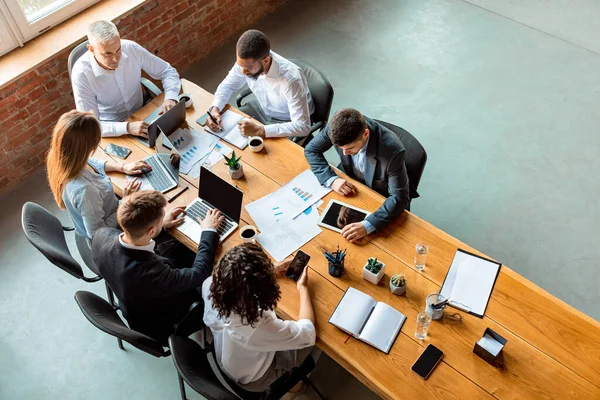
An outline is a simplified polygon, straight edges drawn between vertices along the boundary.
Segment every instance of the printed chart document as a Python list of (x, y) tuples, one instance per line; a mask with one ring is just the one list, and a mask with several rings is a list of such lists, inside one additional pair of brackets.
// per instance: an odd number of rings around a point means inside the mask
[(179, 128), (169, 136), (169, 140), (181, 156), (180, 165), (180, 172), (184, 174), (190, 173), (194, 165), (211, 153), (213, 149), (218, 142), (218, 138), (203, 132), (187, 129)]
[(331, 316), (328, 322), (339, 328), (345, 332), (387, 354), (390, 350), (406, 319), (406, 316), (390, 306), (384, 303), (378, 302), (370, 296), (356, 289), (349, 287)]
[(276, 191), (245, 206), (246, 209), (252, 218), (255, 224), (261, 231), (265, 230), (274, 223), (279, 221), (293, 219), (314, 204), (332, 190), (332, 189), (321, 186), (313, 173), (307, 169), (293, 179), (288, 183)]
[(243, 136), (240, 132), (238, 122), (244, 118), (243, 116), (227, 109), (221, 116), (221, 122), (222, 132), (213, 132), (208, 126), (204, 127), (206, 131), (243, 150), (248, 144), (248, 138)]
[(315, 224), (305, 223), (300, 218), (300, 221), (294, 220), (288, 220), (283, 223), (274, 223), (265, 229), (261, 229), (261, 233), (257, 236), (257, 240), (262, 247), (277, 261), (281, 261), (301, 247), (316, 236), (323, 231)]
[(231, 148), (223, 143), (220, 143), (217, 138), (217, 142), (214, 147), (213, 150), (204, 157), (197, 163), (192, 167), (189, 173), (190, 176), (195, 179), (198, 179), (200, 174), (200, 167), (203, 166), (208, 169), (210, 169), (215, 165), (222, 160), (224, 155), (228, 155), (232, 152)]
[(458, 249), (455, 255), (439, 294), (450, 300), (448, 304), (482, 318), (488, 303), (501, 266), (501, 264), (478, 256), (460, 249)]

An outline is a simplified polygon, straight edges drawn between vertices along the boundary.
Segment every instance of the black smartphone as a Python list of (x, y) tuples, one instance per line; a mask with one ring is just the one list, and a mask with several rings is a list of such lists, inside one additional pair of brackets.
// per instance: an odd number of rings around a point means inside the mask
[(417, 373), (422, 379), (427, 379), (433, 370), (441, 360), (443, 356), (443, 352), (432, 344), (429, 344), (411, 368), (413, 372)]
[(117, 145), (111, 143), (106, 146), (104, 150), (106, 153), (122, 159), (126, 159), (129, 155), (131, 152), (131, 150), (127, 148)]
[(294, 258), (291, 263), (286, 272), (286, 276), (294, 281), (298, 281), (304, 269), (310, 260), (310, 256), (306, 253), (301, 250), (298, 250)]

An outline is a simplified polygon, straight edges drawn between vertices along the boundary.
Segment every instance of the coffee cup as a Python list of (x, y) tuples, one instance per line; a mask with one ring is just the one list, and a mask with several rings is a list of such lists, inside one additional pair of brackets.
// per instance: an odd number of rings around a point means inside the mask
[(249, 140), (248, 145), (251, 151), (256, 152), (260, 152), (264, 147), (264, 140), (262, 137), (258, 136), (253, 136), (249, 138)]
[(185, 107), (187, 108), (190, 108), (193, 104), (192, 97), (191, 99), (191, 94), (185, 93), (184, 93), (179, 96), (179, 100), (181, 101), (182, 99), (185, 103)]
[(248, 243), (255, 243), (256, 241), (256, 237), (258, 232), (256, 227), (251, 225), (247, 225), (240, 229), (240, 236), (243, 242)]

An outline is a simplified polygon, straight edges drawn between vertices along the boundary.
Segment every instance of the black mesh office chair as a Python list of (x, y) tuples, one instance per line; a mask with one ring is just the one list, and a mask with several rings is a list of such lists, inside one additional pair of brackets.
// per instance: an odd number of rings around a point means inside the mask
[(380, 124), (397, 134), (400, 140), (406, 149), (405, 158), (405, 163), (409, 180), (410, 196), (411, 200), (419, 197), (417, 189), (423, 173), (427, 159), (427, 154), (425, 150), (418, 140), (411, 134), (402, 128), (384, 121), (376, 120)]
[[(90, 42), (86, 40), (78, 45), (73, 49), (69, 55), (68, 60), (68, 69), (69, 79), (71, 80), (72, 69), (76, 62), (81, 56), (87, 52), (87, 46)], [(145, 78), (141, 78), (141, 83), (143, 88), (144, 100), (144, 105), (153, 98), (161, 94), (162, 92), (154, 83), (149, 80)]]
[[(307, 80), (307, 83), (315, 106), (315, 110), (311, 116), (311, 127), (309, 135), (306, 138), (298, 137), (291, 139), (304, 147), (312, 140), (312, 134), (321, 129), (327, 124), (329, 117), (334, 95), (334, 91), (330, 83), (323, 73), (310, 64), (302, 60), (290, 59), (290, 61), (297, 65), (303, 72)], [(246, 106), (256, 110), (261, 110), (260, 105), (254, 100), (243, 105), (243, 100), (252, 93), (250, 89), (246, 89), (237, 96), (236, 103), (238, 108)], [(282, 122), (280, 121), (270, 121), (266, 120), (261, 122), (265, 123)]]

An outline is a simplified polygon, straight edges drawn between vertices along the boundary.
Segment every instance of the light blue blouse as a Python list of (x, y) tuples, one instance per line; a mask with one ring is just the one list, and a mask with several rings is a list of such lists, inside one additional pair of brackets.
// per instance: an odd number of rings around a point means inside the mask
[(104, 169), (105, 162), (94, 159), (89, 159), (88, 163), (97, 173), (86, 169), (77, 177), (69, 181), (65, 186), (62, 193), (63, 200), (74, 225), (77, 235), (91, 239), (96, 230), (102, 227), (119, 228), (116, 216), (118, 204), (118, 199), (115, 194), (110, 180)]

